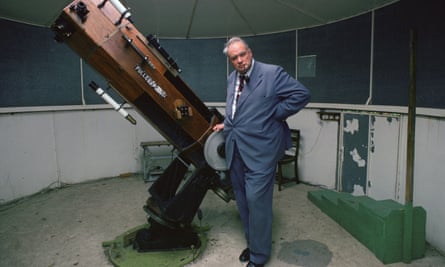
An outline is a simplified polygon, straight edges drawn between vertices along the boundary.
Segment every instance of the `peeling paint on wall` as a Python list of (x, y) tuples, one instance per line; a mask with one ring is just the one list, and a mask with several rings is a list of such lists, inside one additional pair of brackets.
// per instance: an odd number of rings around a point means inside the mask
[(397, 117), (393, 117), (389, 116), (385, 119), (387, 119), (388, 124), (392, 124), (395, 120), (395, 122), (399, 122), (399, 118)]
[(400, 122), (399, 114), (379, 113), (370, 116), (369, 141), (369, 154), (366, 160), (368, 169), (366, 187), (366, 194), (375, 199), (400, 199), (400, 192), (404, 190), (401, 186), (401, 177), (404, 173), (402, 172), (401, 165), (404, 160), (400, 148), (405, 146), (401, 143), (400, 134), (403, 126)]
[(375, 145), (375, 133), (377, 121), (378, 117), (380, 122), (382, 118), (386, 118), (386, 123), (385, 125), (391, 126), (396, 125), (397, 128), (399, 124), (399, 118), (397, 117), (393, 117), (386, 115), (380, 115), (382, 116), (376, 115), (372, 115), (371, 117), (370, 115), (369, 136), (369, 147), (370, 153), (375, 153), (376, 146)]
[(359, 131), (359, 121), (355, 118), (351, 119), (353, 120), (346, 120), (346, 126), (344, 128), (344, 132), (349, 133), (353, 135), (354, 133)]
[(355, 190), (353, 186), (361, 186), (361, 190), (366, 193), (366, 184), (368, 160), (369, 133), (370, 121), (370, 115), (364, 114), (352, 114), (344, 113), (343, 118), (343, 153), (341, 171), (341, 187), (342, 191), (351, 193)]
[(365, 194), (363, 186), (356, 184), (355, 183), (354, 188), (352, 194), (354, 196), (361, 196), (365, 195)]
[(366, 166), (366, 162), (359, 154), (358, 150), (355, 147), (353, 150), (349, 152), (354, 162), (356, 162), (358, 167), (364, 167)]
[(375, 116), (371, 116), (370, 118), (369, 133), (370, 131), (369, 142), (369, 147), (370, 153), (374, 153), (375, 151), (375, 141), (374, 137), (375, 133), (375, 126), (376, 118)]

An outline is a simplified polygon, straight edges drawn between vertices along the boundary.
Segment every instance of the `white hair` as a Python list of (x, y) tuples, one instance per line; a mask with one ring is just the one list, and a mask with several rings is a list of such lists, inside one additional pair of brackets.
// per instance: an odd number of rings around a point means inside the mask
[(225, 44), (223, 51), (223, 52), (226, 56), (228, 52), (228, 47), (234, 43), (238, 42), (242, 42), (246, 47), (248, 50), (249, 48), (248, 44), (241, 38), (239, 37), (233, 37), (229, 39)]

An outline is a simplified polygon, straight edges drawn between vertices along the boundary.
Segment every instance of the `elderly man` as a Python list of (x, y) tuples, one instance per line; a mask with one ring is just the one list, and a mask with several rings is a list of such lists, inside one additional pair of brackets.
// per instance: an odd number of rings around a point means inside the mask
[(236, 201), (244, 229), (247, 247), (241, 254), (239, 260), (248, 262), (247, 267), (263, 266), (268, 261), (271, 252), (272, 236), (272, 199), (276, 168), (277, 163), (291, 143), (290, 131), (285, 119), (301, 110), (310, 100), (309, 90), (293, 78), (279, 66), (267, 64), (254, 60), (252, 51), (244, 40), (238, 37), (233, 37), (225, 45), (224, 52), (235, 69), (228, 77), (225, 118), (224, 123), (215, 125), (214, 130), (218, 131), (222, 130), (225, 137), (225, 153)]

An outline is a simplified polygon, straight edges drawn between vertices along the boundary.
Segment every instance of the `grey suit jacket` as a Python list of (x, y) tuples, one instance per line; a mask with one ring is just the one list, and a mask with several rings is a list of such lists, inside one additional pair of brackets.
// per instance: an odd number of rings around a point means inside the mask
[(290, 146), (290, 133), (289, 128), (285, 120), (290, 116), (296, 113), (308, 103), (310, 98), (308, 89), (285, 72), (282, 67), (263, 63), (255, 61), (248, 83), (244, 87), (243, 91), (238, 101), (236, 112), (232, 120), (232, 106), (237, 76), (236, 70), (228, 76), (226, 106), (224, 125), (224, 134), (226, 141), (226, 158), (229, 168), (233, 158), (235, 143), (243, 160), (249, 169), (258, 170), (273, 167), (283, 155), (285, 150)]

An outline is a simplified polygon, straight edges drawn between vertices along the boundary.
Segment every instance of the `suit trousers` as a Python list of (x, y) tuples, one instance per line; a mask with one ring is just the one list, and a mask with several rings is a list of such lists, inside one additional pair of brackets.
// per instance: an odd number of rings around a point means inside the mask
[(247, 168), (235, 144), (235, 149), (233, 159), (230, 170), (230, 176), (236, 201), (244, 229), (245, 235), (250, 252), (250, 260), (258, 264), (264, 264), (269, 258), (271, 253), (272, 237), (272, 218), (273, 220), (272, 207), (273, 190), (275, 179), (276, 167), (265, 169), (259, 168), (255, 170)]

